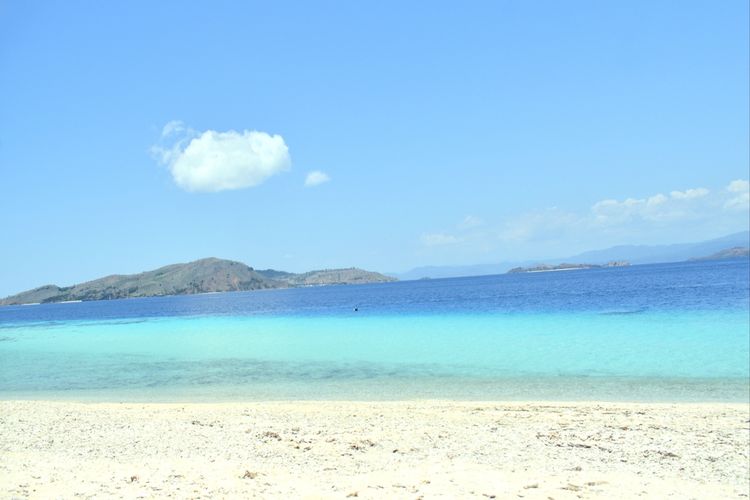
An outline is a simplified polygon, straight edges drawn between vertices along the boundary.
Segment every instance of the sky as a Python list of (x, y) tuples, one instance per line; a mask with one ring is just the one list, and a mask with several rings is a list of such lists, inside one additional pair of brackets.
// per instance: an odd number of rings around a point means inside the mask
[(63, 286), (113, 273), (131, 273), (210, 256), (239, 260), (253, 267), (294, 271), (353, 266), (393, 273), (424, 265), (458, 265), (560, 257), (619, 244), (657, 244), (699, 241), (748, 229), (749, 128), (749, 17), (747, 1), (578, 1), (364, 2), (0, 1), (0, 297), (51, 282)]

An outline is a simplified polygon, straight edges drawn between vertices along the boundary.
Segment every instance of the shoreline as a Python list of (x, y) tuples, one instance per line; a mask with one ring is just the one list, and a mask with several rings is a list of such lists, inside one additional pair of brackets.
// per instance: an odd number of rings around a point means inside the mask
[(633, 410), (638, 408), (675, 409), (679, 407), (693, 409), (716, 407), (746, 411), (750, 420), (750, 404), (746, 402), (726, 401), (640, 401), (578, 400), (541, 400), (537, 399), (519, 400), (502, 400), (486, 399), (482, 400), (434, 398), (430, 399), (356, 400), (341, 399), (257, 400), (216, 401), (95, 401), (56, 399), (18, 399), (0, 398), (0, 408), (15, 405), (74, 406), (107, 409), (119, 408), (126, 409), (163, 409), (186, 408), (225, 409), (261, 406), (332, 406), (341, 407), (349, 405), (354, 406), (381, 406), (385, 407), (414, 406), (477, 407), (536, 407), (540, 408), (555, 407), (598, 407), (621, 407)]
[(607, 405), (667, 407), (682, 406), (720, 406), (750, 408), (750, 401), (744, 400), (641, 400), (619, 399), (546, 399), (538, 398), (534, 399), (450, 398), (439, 397), (419, 398), (364, 398), (350, 399), (333, 397), (329, 398), (307, 398), (293, 399), (287, 398), (265, 399), (183, 399), (176, 398), (166, 399), (126, 399), (68, 398), (28, 397), (0, 397), (0, 404), (22, 404), (29, 403), (92, 406), (138, 406), (171, 407), (182, 406), (199, 407), (203, 406), (212, 407), (250, 405), (279, 405), (350, 404), (354, 405), (369, 404), (395, 405), (406, 404), (426, 405), (430, 404), (469, 405), (543, 405), (576, 406)]
[(278, 401), (170, 403), (136, 403), (0, 400), (0, 445), (4, 458), (0, 465), (0, 476), (7, 478), (0, 488), (0, 497), (44, 498), (73, 495), (182, 497), (287, 496), (306, 498), (431, 498), (437, 496), (489, 498), (521, 497), (534, 498), (630, 498), (641, 495), (652, 497), (743, 497), (750, 474), (747, 464), (750, 459), (750, 406), (744, 403), (655, 403), (543, 401), (460, 401), (435, 399), (404, 401)]
[(246, 384), (168, 385), (148, 387), (97, 388), (58, 390), (12, 390), (0, 391), (0, 400), (146, 404), (155, 403), (197, 403), (218, 404), (231, 403), (320, 401), (325, 402), (370, 402), (455, 401), (489, 402), (620, 403), (678, 404), (683, 403), (737, 403), (750, 405), (750, 379), (746, 377), (716, 378), (612, 377), (563, 376), (559, 377), (517, 377), (495, 378), (422, 376), (418, 377), (335, 380), (322, 379), (257, 382)]

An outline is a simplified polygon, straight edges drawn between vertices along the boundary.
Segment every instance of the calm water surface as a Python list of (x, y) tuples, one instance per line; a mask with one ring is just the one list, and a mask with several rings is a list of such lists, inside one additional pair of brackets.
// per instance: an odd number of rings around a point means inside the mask
[(747, 401), (750, 388), (750, 265), (744, 260), (637, 266), (622, 268), (432, 280), (353, 286), (341, 286), (0, 308), (0, 398), (160, 401), (283, 399), (402, 399), (406, 398), (711, 401)]

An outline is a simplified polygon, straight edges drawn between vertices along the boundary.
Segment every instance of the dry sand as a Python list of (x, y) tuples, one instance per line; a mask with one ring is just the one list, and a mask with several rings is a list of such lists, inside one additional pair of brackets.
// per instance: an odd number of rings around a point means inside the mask
[(750, 407), (742, 404), (510, 403), (416, 402), (325, 402), (194, 404), (90, 404), (64, 402), (0, 401), (0, 498), (144, 497), (209, 498), (261, 497), (322, 498), (554, 498), (747, 498), (750, 478)]

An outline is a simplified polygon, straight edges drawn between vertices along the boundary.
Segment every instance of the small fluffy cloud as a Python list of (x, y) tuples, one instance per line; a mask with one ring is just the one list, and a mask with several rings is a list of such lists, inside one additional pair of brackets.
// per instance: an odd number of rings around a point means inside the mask
[(304, 183), (306, 187), (313, 187), (330, 181), (330, 177), (325, 173), (321, 171), (316, 170), (308, 173)]
[(735, 180), (730, 182), (726, 189), (727, 192), (731, 193), (730, 198), (725, 202), (724, 207), (733, 210), (747, 210), (750, 206), (750, 182), (746, 180)]
[(694, 189), (689, 189), (685, 191), (673, 191), (669, 194), (673, 199), (682, 200), (688, 200), (692, 199), (701, 198), (709, 194), (709, 190), (704, 188), (696, 188)]
[(649, 206), (656, 206), (661, 205), (665, 203), (670, 199), (664, 195), (660, 193), (650, 197), (646, 200), (646, 204)]
[(747, 193), (750, 189), (750, 182), (746, 180), (735, 180), (731, 181), (727, 187), (727, 191), (734, 193)]
[(159, 161), (167, 165), (176, 184), (187, 191), (194, 192), (214, 192), (252, 187), (260, 184), (272, 176), (287, 170), (291, 167), (291, 159), (283, 137), (257, 131), (233, 131), (221, 132), (210, 130), (199, 132), (187, 128), (182, 122), (175, 121), (167, 123), (162, 131), (162, 142), (172, 141), (171, 146), (157, 145), (152, 148), (152, 152)]

